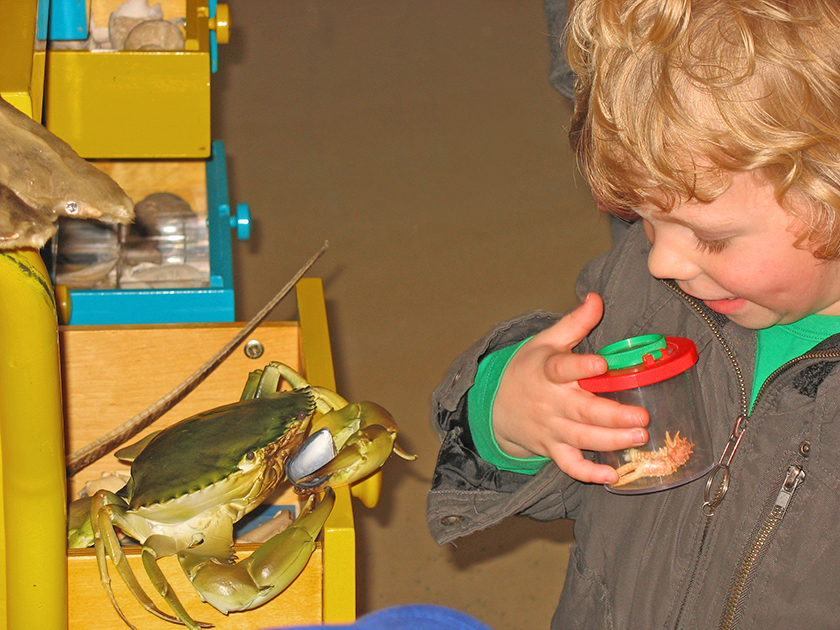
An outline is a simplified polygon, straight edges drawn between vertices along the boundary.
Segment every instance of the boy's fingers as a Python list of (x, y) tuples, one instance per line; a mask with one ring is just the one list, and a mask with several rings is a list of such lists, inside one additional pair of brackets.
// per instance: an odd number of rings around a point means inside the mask
[(644, 427), (649, 424), (650, 417), (648, 411), (644, 407), (622, 404), (612, 400), (596, 396), (588, 392), (581, 392), (581, 397), (569, 400), (569, 407), (564, 408), (562, 412), (557, 414), (558, 418), (566, 417), (576, 419), (567, 421), (582, 426), (597, 426), (611, 428), (623, 428)]
[(647, 431), (644, 427), (616, 428), (598, 426), (567, 421), (559, 428), (555, 443), (569, 446), (575, 449), (599, 452), (613, 452), (641, 446), (647, 443), (649, 436)]
[(548, 356), (545, 360), (543, 366), (544, 374), (549, 381), (556, 384), (571, 383), (583, 379), (601, 375), (606, 372), (608, 368), (606, 360), (602, 357), (597, 355), (581, 355), (570, 353), (555, 353)]
[(580, 451), (568, 445), (559, 444), (555, 451), (551, 453), (551, 458), (564, 473), (577, 480), (585, 483), (610, 484), (618, 481), (618, 473), (611, 466), (595, 463), (586, 459)]

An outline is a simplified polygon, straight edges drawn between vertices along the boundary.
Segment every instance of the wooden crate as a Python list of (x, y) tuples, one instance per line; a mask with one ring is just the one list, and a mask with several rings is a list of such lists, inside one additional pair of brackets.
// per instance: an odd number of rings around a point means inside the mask
[[(233, 336), (242, 324), (200, 324), (92, 327), (65, 327), (60, 331), (68, 452), (73, 452), (138, 413), (176, 386)], [(323, 539), (300, 578), (276, 599), (253, 611), (224, 616), (202, 602), (173, 558), (163, 559), (164, 572), (195, 619), (212, 623), (221, 630), (311, 623), (351, 621), (355, 616), (355, 536), (349, 489), (337, 491), (337, 504), (325, 527)], [(273, 360), (282, 361), (305, 373), (312, 383), (335, 388), (322, 287), (319, 279), (302, 279), (297, 288), (300, 322), (263, 323), (250, 337), (261, 341), (266, 351), (257, 361), (249, 358), (240, 349), (163, 418), (135, 438), (208, 408), (238, 400), (247, 374)], [(93, 550), (70, 551), (68, 555), (69, 597), (69, 628), (121, 629), (125, 627), (112, 607), (101, 585)], [(128, 618), (140, 628), (174, 628), (144, 611), (132, 598), (112, 569), (112, 581), (117, 599)], [(69, 483), (68, 492), (73, 498), (86, 481), (99, 477), (101, 473), (125, 467), (110, 454), (79, 473)], [(131, 553), (128, 560), (149, 593), (154, 592), (146, 579), (139, 556)], [(236, 547), (239, 557), (247, 556), (255, 546)], [(292, 494), (273, 498), (280, 503), (288, 503)], [(160, 607), (166, 611), (167, 605), (157, 598)]]

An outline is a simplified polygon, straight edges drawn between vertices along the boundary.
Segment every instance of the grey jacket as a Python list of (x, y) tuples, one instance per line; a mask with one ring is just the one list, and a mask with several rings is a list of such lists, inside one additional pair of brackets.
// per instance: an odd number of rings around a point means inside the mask
[[(601, 629), (838, 628), (840, 608), (840, 406), (837, 402), (840, 391), (840, 334), (773, 374), (760, 393), (732, 461), (729, 491), (710, 517), (703, 514), (705, 481), (699, 480), (667, 491), (635, 496), (615, 495), (600, 486), (573, 481), (550, 462), (534, 477), (500, 470), (476, 456), (466, 420), (466, 393), (473, 381), (478, 361), (487, 353), (516, 342), (552, 324), (558, 316), (538, 311), (499, 326), (458, 358), (433, 396), (433, 419), (443, 441), (428, 502), (428, 522), (434, 538), (441, 544), (493, 525), (510, 515), (527, 515), (542, 520), (574, 518), (576, 543), (572, 546), (564, 590), (552, 624), (553, 629)], [(688, 337), (696, 343), (701, 357), (697, 366), (717, 459), (723, 453), (738, 416), (747, 414), (755, 353), (755, 335), (692, 300), (673, 285), (652, 279), (645, 266), (649, 247), (641, 229), (635, 226), (613, 250), (588, 265), (577, 282), (579, 298), (594, 290), (605, 299), (605, 318), (576, 351), (588, 353), (616, 340), (651, 333)]]

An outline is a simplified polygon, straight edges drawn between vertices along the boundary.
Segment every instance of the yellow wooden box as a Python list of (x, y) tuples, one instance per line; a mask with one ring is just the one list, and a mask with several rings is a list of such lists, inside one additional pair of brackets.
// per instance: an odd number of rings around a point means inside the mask
[[(183, 51), (120, 51), (48, 50), (46, 64), (45, 122), (48, 129), (67, 142), (82, 156), (88, 158), (170, 158), (209, 157), (211, 149), (210, 120), (211, 30), (220, 44), (226, 42), (228, 35), (227, 5), (218, 4), (216, 16), (211, 17), (210, 0), (161, 0), (164, 18), (186, 17), (186, 45)], [(107, 24), (109, 14), (122, 4), (122, 0), (90, 0), (89, 6), (99, 27)]]
[[(235, 334), (241, 324), (223, 323), (134, 326), (64, 327), (60, 330), (68, 452), (74, 451), (138, 413), (181, 382)], [(321, 543), (301, 576), (283, 594), (256, 610), (224, 616), (201, 601), (175, 561), (163, 563), (165, 572), (190, 613), (198, 620), (213, 623), (218, 630), (251, 629), (285, 625), (346, 622), (355, 619), (355, 536), (350, 491), (346, 487), (338, 490), (337, 502), (325, 528)], [(305, 373), (312, 383), (335, 388), (322, 285), (320, 279), (304, 278), (297, 285), (299, 322), (265, 323), (251, 335), (262, 343), (266, 353), (254, 361), (239, 349), (206, 380), (146, 433), (213, 406), (237, 400), (247, 374), (273, 360), (283, 361)], [(69, 602), (69, 629), (125, 629), (102, 588), (92, 550), (68, 552)], [(172, 624), (155, 618), (139, 607), (113, 572), (115, 595), (128, 618), (140, 628), (173, 628)], [(109, 455), (75, 475), (68, 490), (73, 497), (83, 483), (100, 475), (101, 471), (119, 469), (121, 464)], [(378, 476), (353, 489), (370, 506), (378, 498)], [(151, 594), (138, 554), (129, 558), (138, 577)], [(247, 555), (254, 546), (236, 547), (240, 557)], [(288, 504), (288, 495), (277, 500)]]

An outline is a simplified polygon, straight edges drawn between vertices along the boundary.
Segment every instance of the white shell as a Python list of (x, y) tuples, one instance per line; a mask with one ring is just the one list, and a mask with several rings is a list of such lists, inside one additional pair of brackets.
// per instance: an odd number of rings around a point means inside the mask
[(324, 428), (310, 435), (301, 445), (296, 454), (287, 460), (286, 475), (293, 484), (303, 488), (319, 486), (323, 478), (312, 480), (305, 483), (300, 483), (301, 479), (314, 472), (332, 460), (338, 454), (333, 438), (328, 429)]

